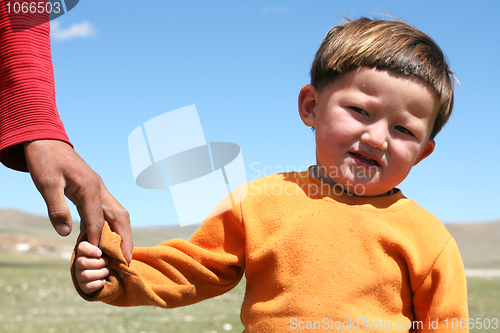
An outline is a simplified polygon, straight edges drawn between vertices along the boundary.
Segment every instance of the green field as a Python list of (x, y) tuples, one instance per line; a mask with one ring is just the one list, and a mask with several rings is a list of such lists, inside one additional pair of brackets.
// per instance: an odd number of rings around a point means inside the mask
[[(68, 262), (45, 255), (17, 255), (1, 253), (0, 258), (0, 332), (18, 333), (60, 333), (64, 332), (79, 333), (104, 332), (109, 333), (120, 332), (158, 332), (242, 332), (243, 328), (239, 319), (239, 312), (245, 288), (242, 283), (229, 293), (188, 307), (167, 310), (151, 307), (117, 308), (98, 303), (89, 303), (84, 301), (76, 294), (69, 276)], [(468, 281), (470, 318), (500, 318), (500, 279), (469, 278)], [(471, 330), (475, 332), (496, 332), (500, 330), (486, 330)]]

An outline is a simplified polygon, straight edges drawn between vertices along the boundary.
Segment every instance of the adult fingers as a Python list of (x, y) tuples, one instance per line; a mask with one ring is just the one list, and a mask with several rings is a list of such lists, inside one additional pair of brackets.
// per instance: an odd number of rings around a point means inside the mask
[[(60, 167), (60, 163), (57, 162), (59, 156), (57, 154), (58, 150), (54, 146), (54, 141), (59, 146), (72, 148), (66, 143), (50, 140), (38, 140), (40, 141), (24, 142), (24, 149), (27, 166), (33, 181), (36, 187), (41, 194), (47, 206), (49, 219), (57, 232), (63, 236), (67, 236), (71, 231), (72, 223), (70, 211), (66, 204), (64, 196), (65, 180)], [(55, 153), (58, 158), (53, 158)]]
[(42, 184), (37, 187), (47, 205), (48, 215), (50, 221), (57, 233), (62, 236), (66, 236), (70, 234), (72, 229), (72, 220), (70, 211), (65, 201), (63, 185), (57, 186), (52, 185), (48, 186)]
[(121, 249), (125, 259), (130, 263), (132, 259), (133, 244), (129, 213), (120, 204), (109, 192), (102, 183), (101, 190), (103, 207), (105, 218), (111, 226), (112, 230), (119, 234), (121, 238)]
[(76, 206), (81, 219), (81, 231), (87, 230), (87, 238), (90, 243), (97, 246), (99, 242), (101, 231), (104, 223), (104, 219), (101, 198), (101, 191), (100, 187), (101, 181), (100, 177), (88, 167), (83, 160), (80, 161), (86, 165), (80, 167), (84, 172), (80, 175), (68, 173), (66, 180), (66, 184), (65, 194)]
[(101, 231), (104, 221), (100, 193), (101, 179), (69, 144), (57, 140), (38, 140), (24, 144), (25, 155), (29, 170), (36, 185), (47, 203), (51, 220), (58, 232), (69, 233), (71, 228), (71, 217), (63, 195), (68, 197), (79, 209), (80, 216), (83, 220), (88, 233), (88, 239), (93, 245), (98, 245)]

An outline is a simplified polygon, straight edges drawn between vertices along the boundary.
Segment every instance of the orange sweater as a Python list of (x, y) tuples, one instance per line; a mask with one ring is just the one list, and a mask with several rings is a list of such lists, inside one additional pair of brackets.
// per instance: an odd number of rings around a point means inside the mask
[[(417, 331), (446, 331), (446, 318), (451, 332), (452, 320), (468, 319), (466, 283), (462, 261), (454, 240), (439, 220), (411, 200), (405, 198), (400, 191), (385, 197), (358, 197), (343, 193), (318, 180), (307, 171), (267, 176), (249, 183), (247, 195), (239, 205), (205, 221), (188, 242), (174, 238), (152, 248), (134, 248), (132, 263), (128, 266), (121, 253), (119, 236), (106, 228), (102, 233), (101, 248), (108, 257), (112, 274), (104, 288), (91, 298), (81, 293), (85, 299), (102, 301), (117, 306), (152, 305), (169, 308), (191, 304), (223, 293), (234, 287), (245, 273), (247, 282), (245, 298), (241, 310), (241, 318), (247, 332), (287, 332), (313, 329), (339, 331), (387, 331), (388, 327), (400, 332), (411, 331), (410, 326)], [(230, 203), (229, 198), (218, 207)], [(232, 195), (241, 195), (241, 190)]]

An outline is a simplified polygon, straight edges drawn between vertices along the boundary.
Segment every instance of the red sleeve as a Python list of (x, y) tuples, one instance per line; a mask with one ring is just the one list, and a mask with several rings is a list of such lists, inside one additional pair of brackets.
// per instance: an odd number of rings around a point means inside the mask
[(57, 110), (55, 100), (55, 90), (50, 45), (50, 26), (48, 22), (23, 30), (12, 30), (4, 1), (0, 1), (0, 162), (10, 168), (21, 171), (27, 171), (22, 142), (43, 139), (55, 139), (70, 143)]

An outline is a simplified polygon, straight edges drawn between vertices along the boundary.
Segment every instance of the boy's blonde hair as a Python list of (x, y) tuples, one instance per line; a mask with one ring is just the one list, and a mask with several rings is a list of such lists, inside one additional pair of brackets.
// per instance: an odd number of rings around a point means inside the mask
[(430, 138), (434, 138), (448, 120), (452, 110), (454, 101), (454, 83), (455, 77), (451, 71), (443, 53), (437, 44), (427, 35), (403, 21), (371, 20), (367, 18), (361, 18), (332, 28), (324, 39), (316, 54), (311, 70), (311, 84), (319, 89), (332, 82), (342, 74), (361, 66), (393, 71), (400, 74), (417, 77), (435, 89), (438, 96), (440, 107), (432, 130)]

